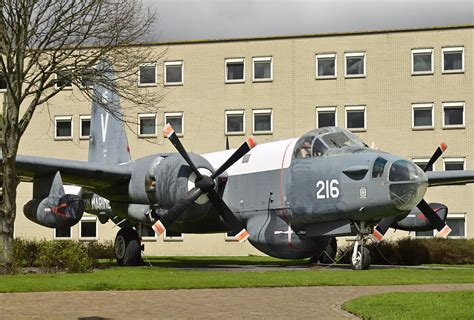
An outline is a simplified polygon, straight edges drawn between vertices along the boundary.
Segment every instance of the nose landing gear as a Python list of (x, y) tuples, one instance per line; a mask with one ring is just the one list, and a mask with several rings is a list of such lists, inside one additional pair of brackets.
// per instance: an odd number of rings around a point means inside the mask
[(365, 270), (369, 269), (370, 265), (370, 253), (366, 245), (367, 240), (371, 237), (371, 228), (367, 228), (364, 221), (361, 222), (355, 222), (354, 224), (358, 230), (358, 234), (354, 243), (353, 251), (351, 259), (351, 265), (353, 270)]

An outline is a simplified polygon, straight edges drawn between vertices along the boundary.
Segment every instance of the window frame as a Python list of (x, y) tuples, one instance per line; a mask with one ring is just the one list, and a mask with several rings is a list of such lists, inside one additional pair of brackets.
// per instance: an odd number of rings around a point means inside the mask
[[(428, 164), (428, 163), (430, 159), (428, 158), (413, 158), (412, 161), (414, 164), (418, 165), (423, 163), (424, 164)], [(436, 171), (435, 165), (437, 164), (433, 163), (432, 167), (432, 171)]]
[(163, 235), (163, 241), (168, 242), (183, 242), (184, 240), (183, 234), (182, 232), (180, 236), (169, 236), (167, 235), (167, 231), (166, 229)]
[(165, 112), (163, 116), (165, 126), (168, 123), (167, 118), (170, 117), (181, 117), (182, 127), (182, 132), (179, 133), (175, 131), (176, 135), (180, 137), (184, 136), (185, 129), (184, 116), (184, 112)]
[[(256, 135), (273, 134), (273, 109), (265, 108), (267, 109), (253, 109), (252, 112), (252, 132), (255, 136)], [(255, 115), (257, 114), (269, 114), (270, 116), (270, 130), (260, 131), (256, 131), (255, 128)]]
[[(138, 127), (137, 125), (138, 137), (140, 138), (144, 138), (157, 137), (157, 117), (156, 113), (138, 113), (137, 118), (138, 116)], [(141, 120), (144, 119), (151, 119), (149, 118), (154, 118), (154, 131), (156, 131), (152, 134), (141, 133)]]
[[(224, 64), (225, 76), (225, 83), (244, 83), (245, 81), (245, 58), (225, 58)], [(239, 62), (242, 62), (243, 66), (243, 78), (241, 79), (228, 79), (228, 64), (237, 63)]]
[[(82, 128), (82, 124), (83, 120), (88, 120), (91, 124), (91, 115), (80, 115), (79, 118), (80, 123), (79, 124), (79, 128), (80, 132), (79, 137), (80, 140), (85, 140), (90, 139), (90, 135), (83, 135)], [(91, 130), (91, 127), (90, 128)]]
[[(157, 80), (158, 76), (157, 67), (157, 63), (153, 62), (149, 62), (151, 63), (143, 63), (139, 64), (138, 69), (138, 77), (137, 81), (138, 87), (150, 87), (157, 86), (158, 81)], [(154, 66), (155, 74), (154, 78), (155, 78), (153, 83), (141, 83), (141, 67), (152, 67), (150, 66)]]
[[(458, 46), (456, 47), (444, 47), (440, 50), (442, 51), (441, 58), (442, 70), (442, 74), (447, 74), (464, 73), (465, 67), (465, 62), (464, 47), (462, 46)], [(445, 52), (457, 52), (460, 51), (461, 53), (461, 65), (462, 65), (461, 69), (449, 70), (445, 70), (444, 67), (444, 56)]]
[(72, 240), (73, 238), (73, 228), (71, 227), (69, 227), (70, 231), (70, 236), (68, 237), (58, 237), (56, 234), (56, 232), (57, 228), (54, 228), (53, 231), (53, 239), (56, 240)]
[[(163, 82), (165, 86), (180, 86), (184, 85), (184, 61), (182, 60), (176, 60), (172, 61), (165, 61), (164, 64), (164, 77)], [(168, 82), (167, 79), (167, 66), (177, 66), (177, 65), (181, 66), (181, 82)]]
[[(246, 130), (245, 125), (246, 125), (245, 116), (245, 110), (241, 109), (242, 110), (225, 110), (225, 135), (244, 135)], [(229, 132), (228, 129), (228, 115), (242, 115), (243, 123), (243, 127), (242, 125), (243, 130), (241, 131)]]
[[(82, 241), (92, 241), (97, 240), (99, 239), (98, 230), (98, 221), (97, 216), (83, 216), (79, 222), (79, 240)], [(82, 236), (82, 222), (85, 221), (89, 222), (94, 221), (95, 223), (95, 232), (96, 236), (94, 237), (86, 237)]]
[[(435, 118), (434, 117), (434, 103), (412, 103), (412, 130), (430, 130), (434, 129)], [(418, 109), (431, 109), (431, 126), (415, 126), (415, 110)]]
[(90, 85), (84, 85), (83, 83), (85, 70), (86, 71), (92, 72), (91, 73), (93, 76), (95, 72), (94, 70), (96, 69), (92, 68), (90, 68), (88, 69), (82, 70), (81, 74), (80, 87), (80, 88), (85, 89), (93, 89), (94, 83), (94, 79), (90, 80), (92, 81), (92, 84)]
[(448, 235), (448, 238), (459, 239), (463, 239), (468, 238), (468, 230), (467, 225), (468, 215), (465, 213), (449, 213), (446, 219), (446, 224), (449, 219), (464, 219), (464, 236), (454, 236)]
[[(140, 232), (141, 240), (144, 241), (148, 242), (157, 241), (158, 237), (156, 233), (155, 233), (151, 227), (143, 224), (140, 224)], [(151, 228), (153, 232), (153, 236), (143, 236), (143, 228), (146, 227)]]
[[(366, 65), (366, 52), (348, 52), (344, 54), (344, 69), (345, 78), (365, 78), (367, 74)], [(347, 73), (347, 58), (350, 57), (363, 57), (363, 66), (364, 70), (363, 74), (359, 74), (349, 75)]]
[[(434, 49), (432, 48), (420, 48), (418, 49), (412, 49), (411, 52), (411, 74), (414, 75), (430, 75), (434, 74)], [(414, 69), (415, 65), (414, 60), (415, 54), (427, 54), (425, 53), (430, 53), (431, 59), (431, 67), (429, 71), (415, 71)]]
[[(352, 132), (360, 132), (367, 131), (367, 109), (366, 105), (347, 105), (349, 106), (345, 106), (345, 129), (346, 129)], [(348, 128), (348, 111), (364, 111), (364, 127), (362, 128)]]
[[(65, 115), (61, 116), (55, 116), (54, 119), (54, 139), (59, 141), (64, 140), (73, 140), (74, 133), (73, 116), (71, 115)], [(60, 122), (67, 122), (65, 121), (69, 121), (71, 125), (71, 135), (69, 136), (58, 136), (57, 133), (57, 123)]]
[(71, 78), (71, 82), (69, 86), (65, 86), (61, 89), (60, 88), (57, 84), (58, 80), (58, 72), (65, 71), (69, 71), (72, 75), (72, 72), (70, 68), (64, 68), (66, 69), (57, 70), (59, 71), (55, 72), (55, 79), (54, 88), (58, 90), (67, 90), (68, 91), (73, 89), (73, 85), (72, 76)]
[[(253, 57), (252, 60), (252, 82), (272, 82), (273, 80), (273, 57), (271, 56), (262, 56), (258, 57)], [(270, 62), (270, 78), (262, 78), (256, 79), (255, 76), (255, 63), (258, 62)]]
[[(450, 158), (445, 157), (447, 158), (443, 158), (443, 171), (447, 171), (446, 168), (446, 163), (458, 163), (462, 162), (463, 164), (463, 170), (466, 170), (466, 158), (462, 157)], [(448, 171), (450, 171), (449, 169)]]
[[(315, 60), (316, 68), (316, 79), (336, 79), (337, 77), (337, 54), (335, 53), (326, 53), (324, 54), (316, 54)], [(325, 59), (330, 58), (334, 58), (334, 65), (335, 63), (334, 71), (334, 75), (319, 76), (319, 72), (318, 74), (319, 69), (318, 58)]]
[(337, 126), (337, 106), (328, 106), (326, 107), (316, 107), (316, 128), (320, 128), (319, 125), (319, 112), (326, 113), (334, 112), (335, 116), (335, 122), (334, 126)]
[[(442, 128), (445, 129), (450, 129), (465, 128), (465, 102), (457, 101), (459, 102), (443, 102), (442, 105)], [(463, 110), (462, 119), (463, 119), (462, 124), (448, 125), (445, 124), (445, 111), (446, 107), (447, 109), (456, 107), (460, 107), (461, 105)]]

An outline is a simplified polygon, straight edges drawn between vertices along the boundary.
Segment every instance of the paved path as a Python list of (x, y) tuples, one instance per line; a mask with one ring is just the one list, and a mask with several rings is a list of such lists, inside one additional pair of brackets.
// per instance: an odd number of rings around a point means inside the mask
[(183, 319), (265, 318), (272, 319), (304, 318), (323, 319), (346, 319), (352, 317), (340, 309), (340, 305), (347, 300), (364, 295), (387, 292), (404, 291), (431, 291), (474, 290), (474, 284), (440, 285), (374, 286), (305, 287), (275, 288), (178, 290), (133, 291), (73, 292), (21, 293), (0, 294), (0, 319), (102, 319), (106, 318), (123, 319), (144, 319), (151, 318), (160, 319), (164, 318)]

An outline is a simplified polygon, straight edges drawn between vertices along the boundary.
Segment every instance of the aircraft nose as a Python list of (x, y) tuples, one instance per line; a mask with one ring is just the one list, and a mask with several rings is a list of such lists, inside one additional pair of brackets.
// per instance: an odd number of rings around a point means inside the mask
[(414, 207), (421, 201), (428, 187), (428, 180), (426, 175), (420, 168), (410, 161), (401, 159), (393, 162), (390, 168), (389, 175), (390, 187), (389, 185), (390, 194), (390, 198), (395, 208), (401, 211), (411, 210)]

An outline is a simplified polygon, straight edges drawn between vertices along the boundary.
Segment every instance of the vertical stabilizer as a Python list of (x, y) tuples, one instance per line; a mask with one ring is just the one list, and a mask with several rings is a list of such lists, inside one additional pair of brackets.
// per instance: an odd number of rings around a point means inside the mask
[(115, 164), (130, 162), (130, 153), (124, 125), (119, 96), (113, 89), (115, 82), (115, 78), (111, 64), (107, 60), (102, 60), (97, 67), (106, 79), (106, 85), (94, 81), (94, 89), (92, 103), (89, 151), (89, 162), (109, 164)]

